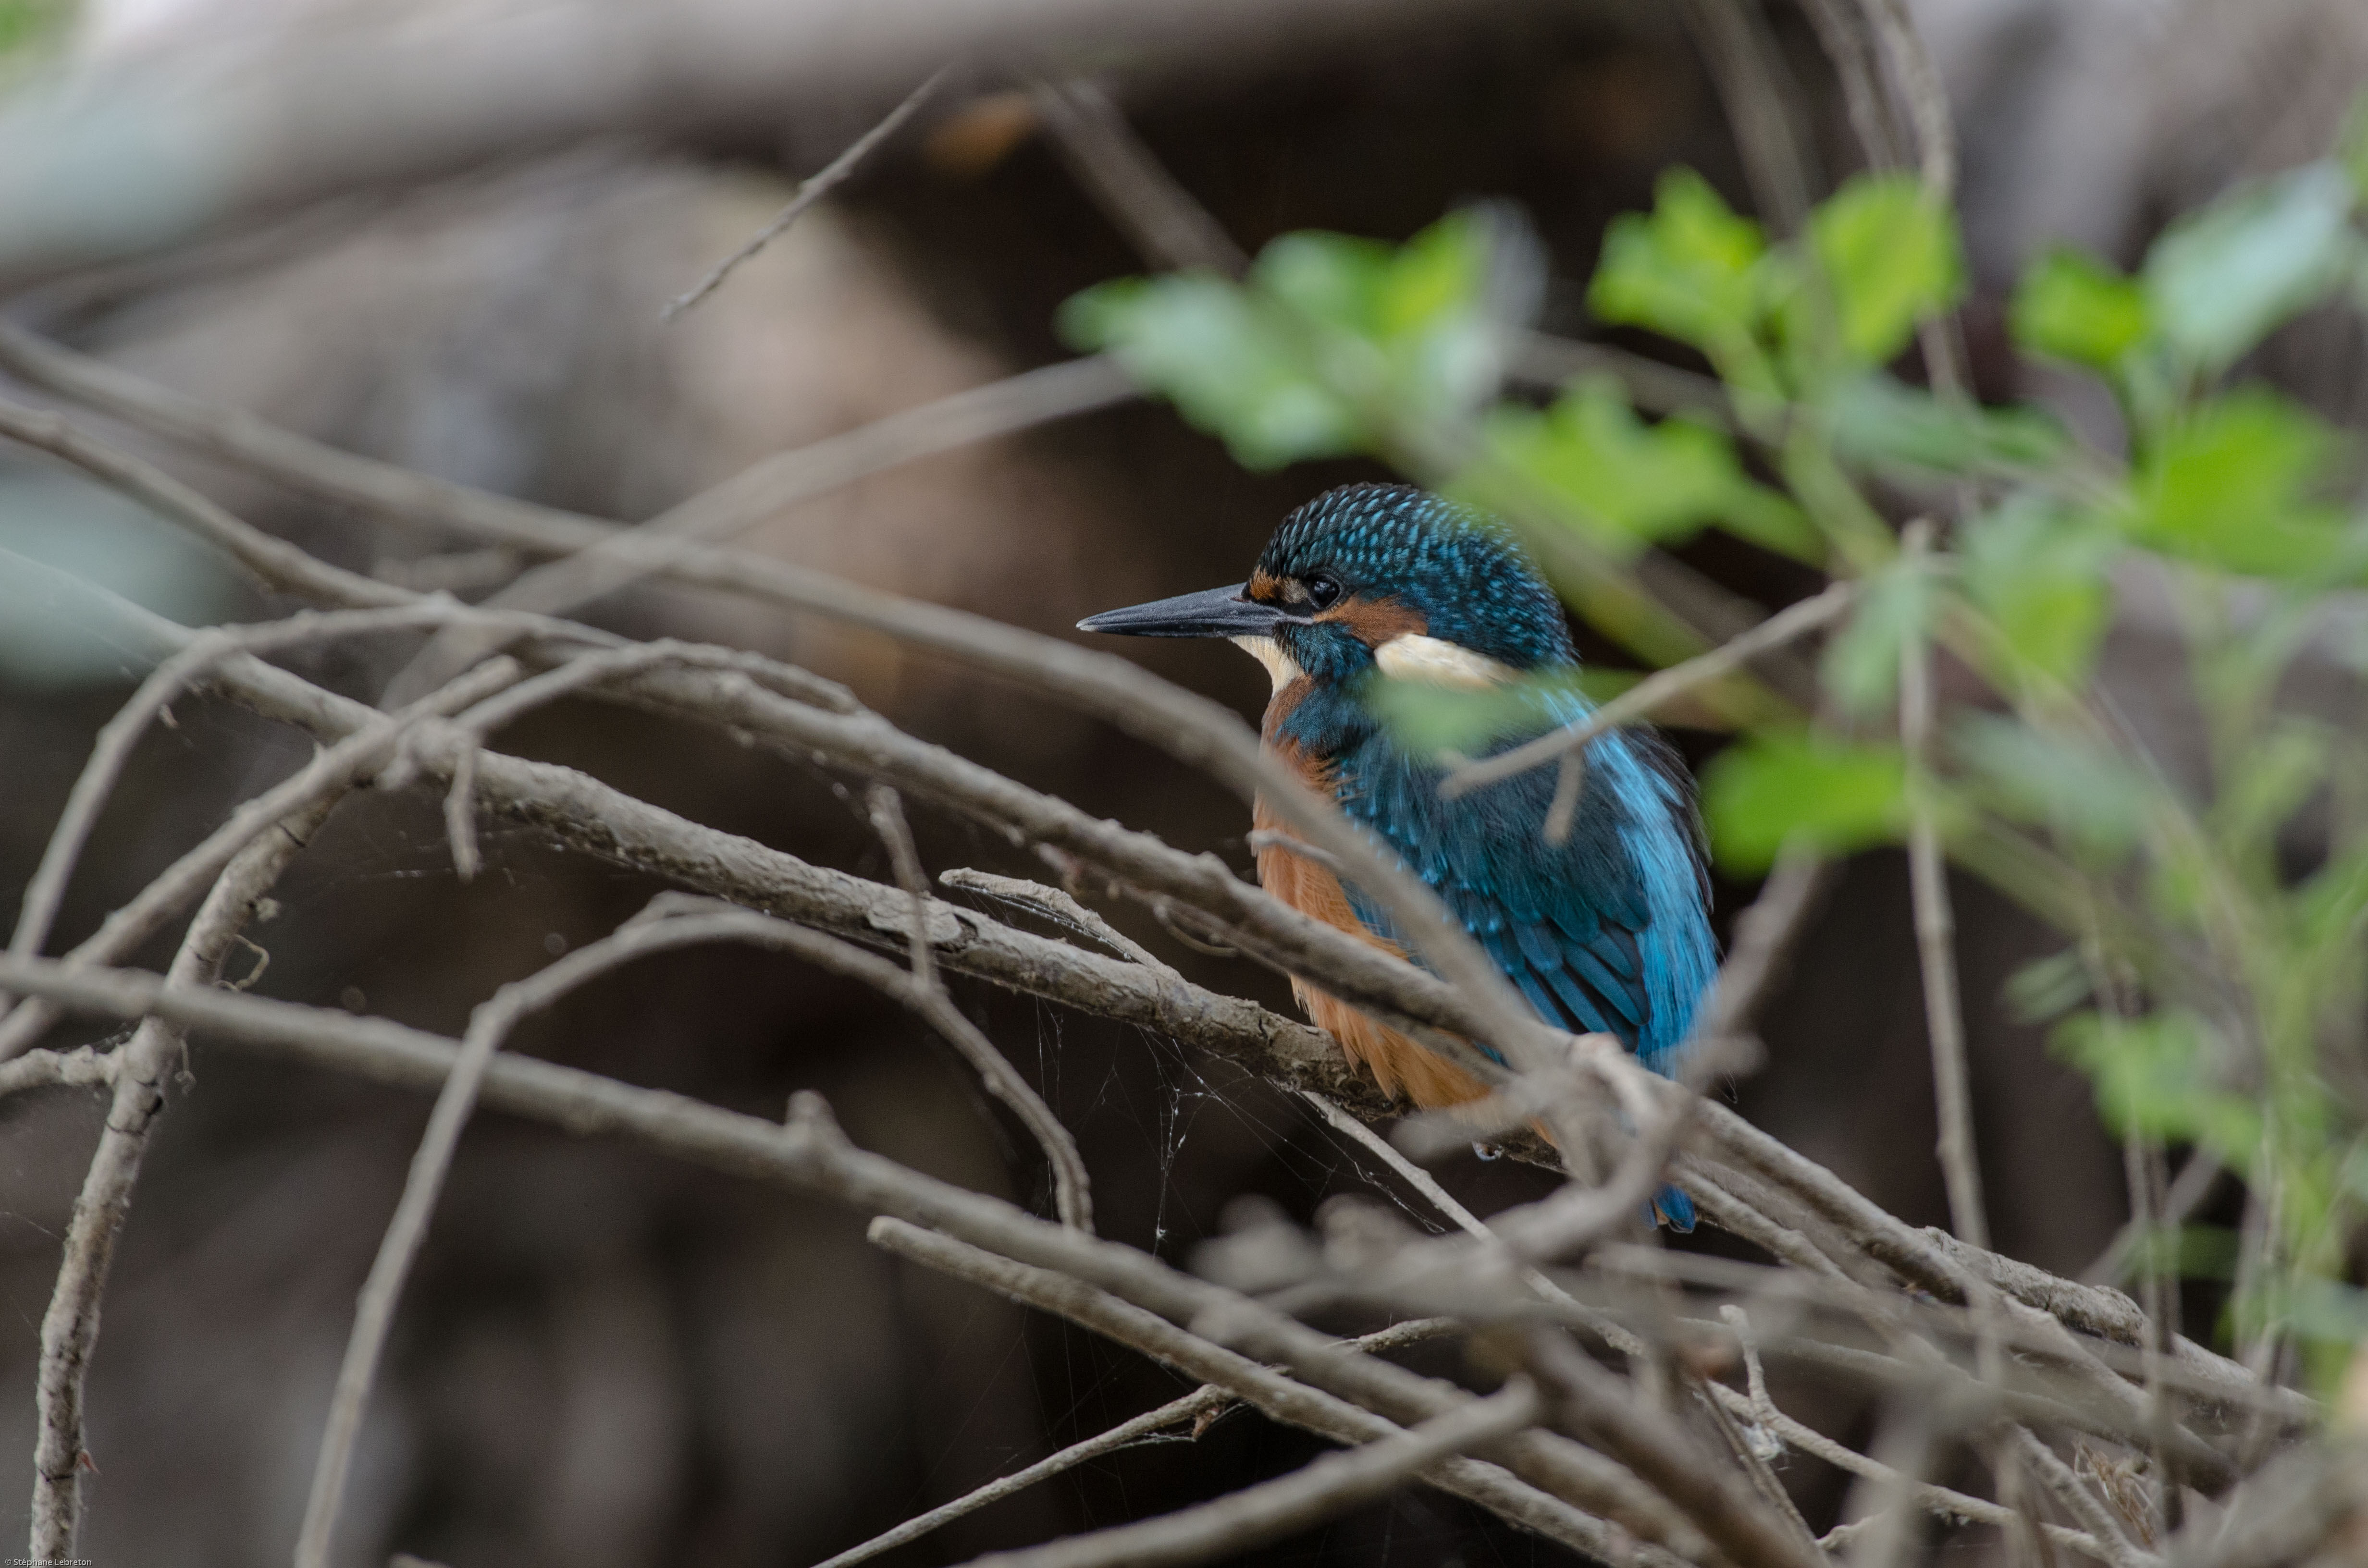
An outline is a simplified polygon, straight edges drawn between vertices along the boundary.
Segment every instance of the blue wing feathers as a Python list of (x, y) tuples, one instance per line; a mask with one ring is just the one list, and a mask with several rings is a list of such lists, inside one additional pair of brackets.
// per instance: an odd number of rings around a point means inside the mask
[[(1622, 732), (1602, 737), (1588, 747), (1588, 767), (1570, 839), (1560, 846), (1545, 845), (1541, 831), (1555, 778), (1552, 769), (1532, 770), (1451, 802), (1439, 799), (1439, 770), (1406, 756), (1377, 731), (1341, 757), (1338, 778), (1343, 808), (1386, 841), (1443, 900), (1543, 1017), (1577, 1032), (1612, 1032), (1656, 1070), (1668, 1071), (1715, 964), (1705, 911), (1705, 875), (1686, 788), (1651, 738)], [(1383, 934), (1393, 934), (1383, 912), (1350, 888), (1360, 918)]]

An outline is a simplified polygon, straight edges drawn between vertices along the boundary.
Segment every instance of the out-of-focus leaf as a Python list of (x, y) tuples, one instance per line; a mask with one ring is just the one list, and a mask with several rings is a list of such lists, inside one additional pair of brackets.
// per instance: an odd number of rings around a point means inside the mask
[(2055, 248), (2027, 270), (2011, 299), (2010, 329), (2018, 345), (2027, 352), (2067, 361), (2102, 371), (2112, 371), (2153, 332), (2151, 311), (2146, 290), (2109, 267), (2069, 248)]
[(2354, 97), (2338, 140), (2335, 157), (2352, 183), (2356, 201), (2368, 205), (2368, 89)]
[[(0, 548), (120, 595), (185, 624), (205, 625), (233, 615), (242, 602), (238, 584), (213, 555), (188, 535), (160, 525), (141, 507), (76, 475), (0, 461)], [(103, 687), (138, 680), (145, 660), (127, 651), (104, 617), (92, 615), (90, 603), (48, 577), (0, 557), (0, 684), (36, 690)]]
[(1837, 387), (1828, 403), (1837, 448), (1846, 459), (1878, 468), (1950, 474), (2008, 469), (2039, 469), (2055, 461), (2072, 443), (2060, 423), (2042, 410), (2030, 407), (1952, 406), (1923, 390), (1908, 386), (1886, 375), (1872, 374), (1855, 378)]
[(1903, 557), (1863, 578), (1848, 624), (1828, 644), (1823, 659), (1823, 684), (1847, 714), (1866, 718), (1891, 707), (1897, 690), (1901, 659), (1910, 642), (1927, 637), (1937, 597), (1929, 562)]
[(2009, 1010), (2016, 1021), (2026, 1025), (2052, 1022), (2090, 999), (2094, 990), (2089, 969), (2078, 949), (2069, 949), (2029, 962), (2009, 976), (2003, 989)]
[(2242, 1169), (2258, 1149), (2261, 1112), (2252, 1100), (2226, 1091), (2217, 1082), (2216, 1062), (2207, 1029), (2194, 1015), (2174, 1009), (2131, 1019), (2108, 1019), (2091, 1012), (2067, 1020), (2054, 1032), (2052, 1045), (2092, 1078), (2101, 1115), (2118, 1131), (2173, 1142), (2198, 1142)]
[(1856, 176), (1815, 211), (1809, 234), (1833, 295), (1840, 347), (1854, 361), (1871, 366), (1885, 363), (1905, 349), (1919, 320), (1951, 308), (1964, 290), (1964, 268), (1953, 212), (1931, 199), (1914, 177), (1902, 174)]
[(1485, 426), (1487, 453), (1538, 489), (1565, 504), (1565, 516), (1590, 533), (1600, 547), (1626, 557), (1652, 543), (1677, 541), (1713, 523), (1766, 548), (1814, 562), (1821, 557), (1817, 537), (1808, 520), (1789, 500), (1748, 478), (1729, 438), (1721, 431), (1680, 416), (1647, 425), (1631, 408), (1618, 381), (1608, 377), (1585, 379), (1545, 412), (1506, 407), (1489, 416)]
[(74, 0), (0, 0), (0, 55), (9, 55), (33, 45), (49, 42), (64, 33), (75, 12)]
[(1531, 737), (1577, 718), (1589, 704), (1583, 683), (1565, 671), (1548, 676), (1528, 677), (1481, 689), (1452, 687), (1410, 679), (1375, 678), (1366, 692), (1366, 701), (1400, 745), (1419, 755), (1449, 751), (1470, 756), (1482, 756), (1498, 740)]
[(2248, 751), (2243, 767), (2229, 770), (2210, 815), (2226, 839), (2238, 844), (2261, 841), (2273, 835), (2327, 781), (2333, 753), (2333, 737), (2321, 722), (2299, 716), (2283, 716), (2266, 723)]
[(1760, 312), (1756, 267), (1767, 247), (1759, 225), (1734, 213), (1704, 179), (1690, 169), (1666, 172), (1656, 187), (1654, 212), (1622, 214), (1611, 222), (1589, 292), (1589, 308), (1604, 322), (1641, 326), (1693, 345), (1722, 363), (1748, 353)]
[(1361, 449), (1361, 432), (1352, 409), (1320, 381), (1294, 350), (1294, 340), (1248, 292), (1216, 276), (1184, 274), (1152, 279), (1122, 279), (1097, 286), (1072, 298), (1062, 308), (1057, 324), (1065, 339), (1079, 347), (1112, 353), (1138, 382), (1168, 397), (1190, 423), (1222, 438), (1237, 461), (1256, 470), (1272, 468), (1301, 459), (1348, 454)]
[(2143, 455), (2134, 476), (2127, 522), (2133, 538), (2152, 549), (2240, 573), (2271, 576), (2301, 576), (2324, 568), (2344, 542), (2340, 510), (2312, 499), (2310, 490), (2324, 475), (2339, 447), (2335, 434), (2311, 413), (2263, 388), (2245, 388), (2202, 404), (2188, 419), (2165, 430)]
[(1368, 449), (1378, 437), (1365, 424), (1372, 407), (1385, 407), (1393, 418), (1418, 420), (1463, 415), (1493, 392), (1507, 323), (1496, 319), (1491, 296), (1501, 226), (1459, 212), (1427, 229), (1402, 247), (1321, 232), (1284, 235), (1262, 251), (1244, 285), (1202, 273), (1113, 281), (1084, 291), (1063, 306), (1057, 325), (1072, 345), (1111, 352), (1140, 383), (1170, 398), (1191, 423), (1222, 437), (1238, 460), (1254, 469)]
[(2026, 498), (1972, 519), (1960, 532), (1961, 582), (1968, 598), (1991, 619), (2015, 658), (2031, 671), (2077, 687), (2086, 676), (2110, 619), (2112, 601), (2106, 569), (2121, 540), (2098, 519)]
[(2356, 262), (2361, 249), (2349, 220), (2360, 195), (2342, 165), (2325, 161), (2239, 187), (2212, 204), (2172, 225), (2150, 250), (2143, 274), (2155, 321), (2166, 340), (2207, 373), (2225, 369), (2287, 319), (2327, 297)]
[(1794, 834), (1823, 853), (1843, 854), (1896, 838), (1904, 827), (1907, 814), (1905, 758), (1896, 746), (1855, 744), (1794, 733), (1758, 736), (1736, 744), (1715, 758), (1704, 775), (1702, 802), (1714, 847), (1721, 861), (1742, 874), (1763, 871)]
[(1304, 319), (1371, 348), (1382, 365), (1386, 392), (1409, 415), (1419, 417), (1465, 411), (1494, 392), (1504, 324), (1492, 317), (1488, 294), (1494, 232), (1477, 212), (1457, 212), (1427, 228), (1401, 247), (1323, 232), (1287, 234), (1266, 246), (1250, 270), (1250, 285)]
[(2041, 731), (2017, 720), (1982, 712), (1962, 714), (1949, 732), (1952, 750), (1979, 789), (2005, 814), (2056, 832), (2097, 855), (2118, 858), (2135, 844), (2144, 828), (2147, 782), (2115, 753)]

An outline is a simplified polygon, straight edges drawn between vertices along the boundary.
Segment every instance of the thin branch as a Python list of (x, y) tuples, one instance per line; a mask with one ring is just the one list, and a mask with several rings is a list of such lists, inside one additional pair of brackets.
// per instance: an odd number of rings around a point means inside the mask
[(1796, 1568), (1828, 1568), (1813, 1543), (1798, 1539), (1773, 1509), (1714, 1463), (1665, 1414), (1646, 1408), (1615, 1375), (1596, 1364), (1557, 1330), (1540, 1328), (1524, 1336), (1525, 1362), (1555, 1403), (1555, 1423), (1582, 1435), (1632, 1468), (1690, 1517), (1734, 1563)]
[(1063, 1449), (1010, 1475), (1000, 1477), (966, 1494), (914, 1517), (876, 1537), (816, 1564), (814, 1568), (848, 1568), (930, 1533), (943, 1525), (1087, 1462), (1154, 1438), (1156, 1435), (1189, 1422), (1198, 1426), (1235, 1404), (1235, 1395), (1213, 1385), (1204, 1385), (1192, 1392)]
[(0, 1098), (38, 1088), (51, 1086), (96, 1086), (112, 1083), (118, 1058), (111, 1053), (102, 1054), (95, 1047), (82, 1046), (70, 1051), (33, 1051), (0, 1065)]
[(942, 991), (928, 935), (929, 884), (896, 791), (884, 784), (873, 784), (866, 794), (869, 820), (887, 850), (895, 881), (904, 889), (910, 907), (910, 960), (915, 983), (927, 991)]
[[(788, 563), (678, 540), (642, 540), (628, 550), (646, 565), (687, 580), (742, 590), (886, 633), (1043, 689), (1205, 771), (1244, 797), (1260, 796), (1290, 825), (1349, 868), (1351, 879), (1384, 907), (1439, 978), (1441, 998), (1458, 1017), (1437, 1021), (1471, 1038), (1486, 1039), (1525, 1068), (1551, 1059), (1554, 1039), (1476, 942), (1448, 915), (1435, 894), (1287, 768), (1264, 755), (1255, 733), (1233, 711), (1160, 679), (1129, 662), (953, 609), (914, 602)], [(21, 334), (0, 329), (0, 364), (107, 399), (111, 409), (205, 439), (209, 449), (372, 508), (388, 502), (463, 529), (573, 535), (570, 550), (613, 536), (622, 527), (486, 497), (456, 486), (421, 486), (416, 477), (162, 392)], [(1320, 944), (1338, 937), (1340, 960), (1417, 971), (1342, 934), (1317, 935), (1304, 919), (1283, 923)], [(1269, 922), (1279, 911), (1229, 892)]]
[(1265, 1544), (1382, 1498), (1417, 1472), (1471, 1448), (1486, 1446), (1535, 1423), (1543, 1409), (1537, 1391), (1526, 1379), (1515, 1378), (1496, 1394), (1398, 1434), (1348, 1451), (1325, 1455), (1289, 1475), (1252, 1485), (1202, 1505), (1159, 1517), (976, 1560), (976, 1568), (1153, 1568), (1196, 1563)]
[[(165, 1084), (186, 1041), (183, 1029), (163, 1018), (145, 1017), (108, 1064), (113, 1088), (107, 1120), (76, 1199), (51, 1300), (41, 1323), (36, 1380), (37, 1437), (28, 1556), (37, 1562), (73, 1560), (81, 1517), (85, 1387), (100, 1325), (100, 1305), (115, 1251), (154, 1125), (165, 1108)], [(335, 778), (291, 801), (269, 824), (279, 830), (245, 840), (227, 857), (176, 953), (165, 983), (195, 989), (213, 983), (235, 936), (284, 869), (332, 812), (350, 784)], [(26, 1003), (16, 1016), (30, 1014), (36, 1004)]]
[[(601, 975), (651, 955), (718, 941), (755, 941), (796, 951), (845, 948), (832, 939), (741, 911), (636, 923), (569, 955), (526, 980), (507, 984), (476, 1009), (412, 1163), (404, 1187), (360, 1295), (322, 1441), (295, 1556), (297, 1568), (325, 1568), (362, 1416), (405, 1279), (424, 1238), (461, 1133), (474, 1107), (495, 1053), (519, 1022)], [(881, 961), (848, 949), (836, 955), (833, 966), (862, 971)]]
[[(1926, 782), (1930, 771), (1935, 702), (1931, 647), (1919, 627), (1907, 637), (1900, 655), (1899, 729), (1911, 776), (1907, 849), (1915, 927), (1934, 1082), (1938, 1124), (1938, 1155), (1944, 1176), (1953, 1232), (1969, 1245), (1987, 1248), (1988, 1232), (1974, 1127), (1964, 1022), (1954, 950), (1954, 921), (1939, 826)], [(1905, 547), (1911, 567), (1930, 550), (1931, 524), (1920, 518), (1907, 529)]]
[(1679, 8), (1714, 81), (1759, 210), (1780, 236), (1798, 234), (1807, 219), (1811, 184), (1804, 165), (1800, 119), (1779, 84), (1780, 56), (1756, 0), (1685, 0)]
[(2111, 1509), (2082, 1484), (2076, 1473), (2046, 1445), (2027, 1430), (2018, 1428), (2013, 1436), (2016, 1449), (2044, 1485), (2086, 1527), (2114, 1568), (2155, 1568), (2162, 1560), (2137, 1548), (2129, 1541)]
[[(652, 907), (710, 934), (709, 939), (742, 940), (783, 950), (872, 986), (921, 1017), (956, 1050), (979, 1075), (985, 1090), (1015, 1113), (1045, 1154), (1053, 1177), (1055, 1207), (1064, 1225), (1091, 1234), (1090, 1183), (1072, 1136), (1028, 1082), (939, 985), (920, 982), (914, 974), (836, 937), (752, 911), (677, 894), (660, 894)], [(926, 923), (917, 946), (928, 946)]]
[[(1303, 1091), (1301, 1096), (1333, 1129), (1383, 1162), (1465, 1233), (1486, 1242), (1501, 1244), (1501, 1239), (1486, 1223), (1448, 1192), (1430, 1173), (1409, 1159), (1375, 1131), (1320, 1096)], [(1590, 1312), (1540, 1270), (1523, 1265), (1523, 1280), (1542, 1297), (1563, 1303), (1583, 1316), (1588, 1326), (1623, 1354), (1636, 1358), (1649, 1356), (1650, 1348), (1644, 1341), (1611, 1319)]]
[(850, 176), (869, 154), (888, 140), (916, 114), (950, 74), (951, 65), (938, 69), (881, 120), (819, 172), (800, 183), (788, 204), (738, 249), (720, 262), (691, 289), (669, 301), (662, 312), (662, 320), (670, 322), (713, 292), (732, 272), (788, 230), (805, 210)]
[[(1219, 1416), (1238, 1403), (1238, 1396), (1215, 1383), (1206, 1383), (1192, 1392), (1061, 1450), (1014, 1473), (991, 1482), (815, 1565), (819, 1568), (847, 1568), (927, 1535), (945, 1524), (1085, 1463), (1145, 1441), (1159, 1440), (1155, 1435), (1190, 1422), (1193, 1441)], [(1434, 1335), (1461, 1331), (1461, 1325), (1443, 1320), (1423, 1320), (1382, 1330), (1351, 1342), (1360, 1349), (1373, 1351), (1413, 1343)]]
[(1758, 1013), (1782, 974), (1832, 879), (1833, 864), (1800, 844), (1787, 844), (1754, 903), (1736, 917), (1732, 947), (1698, 1009), (1693, 1033), (1698, 1040), (1713, 1042), (1738, 1038), (1753, 1028)]
[(1248, 258), (1207, 210), (1192, 198), (1147, 148), (1107, 94), (1089, 80), (1039, 81), (1030, 84), (1029, 98), (1042, 120), (1063, 162), (1104, 212), (1151, 266), (1171, 270), (1206, 270), (1238, 278), (1247, 269)]
[(1006, 877), (966, 868), (953, 868), (939, 874), (939, 883), (1034, 912), (1097, 941), (1133, 961), (1169, 976), (1180, 978), (1177, 971), (1064, 891), (1026, 880)]
[[(1132, 400), (1137, 392), (1111, 360), (1094, 356), (1034, 369), (889, 415), (845, 432), (773, 455), (628, 529), (609, 525), (559, 559), (533, 568), (484, 600), (483, 608), (564, 615), (665, 569), (676, 553), (697, 541), (734, 538), (799, 502), (909, 462)], [(497, 632), (450, 632), (421, 653), (388, 687), (391, 702), (434, 682), (438, 671), (486, 655), (507, 644)]]
[(1882, 172), (1898, 167), (1903, 159), (1896, 143), (1892, 106), (1883, 85), (1878, 44), (1867, 25), (1860, 0), (1803, 0), (1804, 9), (1839, 75), (1850, 124), (1872, 169)]
[[(1736, 1329), (1745, 1358), (1748, 1392), (1738, 1392), (1724, 1384), (1709, 1385), (1725, 1406), (1760, 1424), (1788, 1445), (1848, 1472), (1893, 1486), (1904, 1480), (1892, 1469), (1828, 1437), (1780, 1410), (1770, 1395), (1757, 1342), (1751, 1334), (1748, 1319), (1740, 1306), (1722, 1307), (1722, 1316)], [(1940, 1517), (2008, 1527), (2016, 1516), (2001, 1506), (1937, 1484), (1919, 1481), (1908, 1483), (1910, 1493), (1924, 1508)], [(2044, 1528), (2055, 1541), (2103, 1562), (2112, 1561), (2104, 1547), (2085, 1532), (2049, 1524)]]
[[(478, 668), (396, 714), (378, 716), (320, 754), (300, 773), (237, 807), (227, 822), (108, 916), (97, 931), (65, 956), (70, 964), (105, 964), (120, 960), (220, 875), (246, 845), (315, 802), (338, 795), (385, 764), (413, 727), (472, 702), (516, 680), (522, 672), (507, 658)], [(27, 1050), (55, 1019), (54, 1010), (39, 1003), (19, 1005), (0, 1021), (0, 1062)]]
[(199, 683), (213, 665), (233, 653), (263, 653), (318, 640), (432, 625), (473, 612), (449, 600), (377, 609), (331, 612), (302, 611), (288, 619), (254, 626), (213, 628), (152, 671), (117, 715), (102, 728), (52, 831), (34, 876), (26, 886), (18, 919), (6, 950), (18, 954), (37, 954), (47, 939), (76, 860), (133, 750), (150, 722), (182, 692)]
[(1649, 676), (1579, 721), (1498, 755), (1454, 768), (1440, 783), (1440, 795), (1449, 800), (1577, 752), (1608, 731), (1646, 719), (1672, 700), (1723, 677), (1752, 659), (1832, 622), (1848, 608), (1857, 593), (1853, 583), (1840, 580), (1812, 598), (1800, 601), (1707, 653)]
[[(488, 755), (484, 763), (487, 796), (499, 808), (589, 848), (754, 906), (783, 909), (865, 940), (905, 928), (905, 902), (897, 895), (663, 813), (563, 769)], [(955, 968), (1206, 1044), (1285, 1083), (1315, 1087), (1363, 1106), (1374, 1101), (1325, 1037), (1239, 1003), (1165, 981), (1144, 969), (1001, 928), (966, 912), (946, 911), (946, 928), (961, 937), (939, 950)], [(1944, 1300), (1962, 1301), (1967, 1267), (2088, 1332), (2138, 1345), (2144, 1317), (2119, 1293), (2077, 1286), (1904, 1225), (1798, 1154), (1711, 1102), (1699, 1108), (1702, 1131), (1736, 1165), (1795, 1194), (1867, 1256)], [(233, 659), (223, 666), (223, 684), (263, 710), (336, 736), (377, 716), (259, 661)], [(2206, 1387), (2251, 1390), (2241, 1370), (2180, 1340), (2178, 1365)], [(167, 654), (192, 635), (145, 613), (112, 604), (119, 623)], [(1329, 987), (1343, 983), (1328, 960), (1310, 968)], [(1639, 1091), (1656, 1095), (1672, 1087), (1638, 1070)], [(434, 748), (422, 744), (422, 765), (435, 768)]]
[[(1404, 1430), (1391, 1420), (1178, 1327), (1164, 1317), (1081, 1281), (1065, 1271), (1018, 1263), (1004, 1254), (890, 1218), (874, 1220), (868, 1233), (874, 1244), (933, 1268), (1069, 1320), (1235, 1395), (1274, 1420), (1344, 1443), (1369, 1443), (1392, 1437)], [(1443, 1460), (1424, 1472), (1424, 1479), (1539, 1534), (1601, 1559), (1621, 1535), (1602, 1520), (1515, 1478), (1496, 1463), (1462, 1458)], [(1643, 1538), (1656, 1540), (1673, 1531), (1681, 1541), (1699, 1540), (1674, 1516), (1654, 1516), (1647, 1507)], [(1434, 1415), (1453, 1406), (1444, 1401)]]

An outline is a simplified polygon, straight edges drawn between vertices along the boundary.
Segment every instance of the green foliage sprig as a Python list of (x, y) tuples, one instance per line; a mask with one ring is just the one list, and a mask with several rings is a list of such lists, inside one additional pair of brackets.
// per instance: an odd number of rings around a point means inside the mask
[[(2039, 408), (1993, 408), (1904, 381), (1893, 364), (1964, 295), (1966, 273), (1954, 217), (1907, 176), (1861, 176), (1819, 206), (1800, 239), (1777, 244), (1689, 170), (1665, 176), (1652, 209), (1612, 222), (1587, 297), (1598, 319), (1682, 344), (1719, 378), (1729, 416), (1646, 417), (1616, 378), (1583, 377), (1544, 406), (1499, 396), (1499, 374), (1520, 341), (1518, 252), (1492, 214), (1456, 213), (1399, 247), (1313, 233), (1275, 241), (1239, 284), (1208, 275), (1121, 280), (1072, 300), (1061, 324), (1075, 343), (1110, 352), (1249, 466), (1365, 453), (1510, 518), (1577, 610), (1653, 663), (1697, 653), (1706, 639), (1642, 588), (1635, 563), (1708, 528), (1861, 583), (1851, 622), (1826, 649), (1827, 728), (1745, 681), (1712, 704), (1748, 732), (1707, 770), (1703, 803), (1722, 861), (1749, 874), (1800, 839), (1839, 853), (1898, 838), (1915, 803), (1937, 816), (1956, 858), (2057, 925), (2073, 946), (2017, 989), (2055, 1020), (2057, 1048), (2092, 1078), (2105, 1119), (2130, 1136), (2204, 1150), (2247, 1181), (2256, 1216), (2233, 1260), (2210, 1233), (2140, 1246), (2140, 1260), (2216, 1259), (2237, 1285), (2227, 1331), (2243, 1345), (2300, 1342), (2321, 1372), (2368, 1329), (2354, 1259), (2368, 1199), (2368, 744), (2279, 699), (2297, 658), (2314, 646), (2368, 674), (2368, 639), (2349, 638), (2368, 560), (2354, 443), (2305, 407), (2237, 373), (2263, 337), (2308, 311), (2368, 305), (2368, 113), (2330, 158), (2234, 190), (2168, 228), (2133, 276), (2069, 250), (2040, 257), (2012, 293), (2009, 324), (2023, 353), (2102, 379), (2123, 411), (2127, 452), (2084, 442)], [(2096, 672), (2119, 594), (2147, 583), (2174, 606), (2207, 759), (2201, 778), (2119, 721)], [(1523, 688), (1482, 703), (1415, 690), (1383, 692), (1381, 705), (1414, 745), (1471, 752), (1586, 694)], [(1902, 658), (1920, 643), (1944, 650), (1988, 692), (1947, 718), (1939, 756), (1917, 765), (1888, 737)], [(1941, 550), (1904, 556), (1895, 520), (1913, 511), (1946, 518)]]

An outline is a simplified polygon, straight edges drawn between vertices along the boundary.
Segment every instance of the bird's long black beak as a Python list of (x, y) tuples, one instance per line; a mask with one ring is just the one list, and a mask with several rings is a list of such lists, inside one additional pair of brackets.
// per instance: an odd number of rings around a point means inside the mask
[(1258, 603), (1244, 597), (1247, 583), (1181, 596), (1094, 615), (1076, 623), (1079, 631), (1136, 636), (1226, 638), (1272, 634), (1279, 626), (1300, 619), (1276, 606)]

